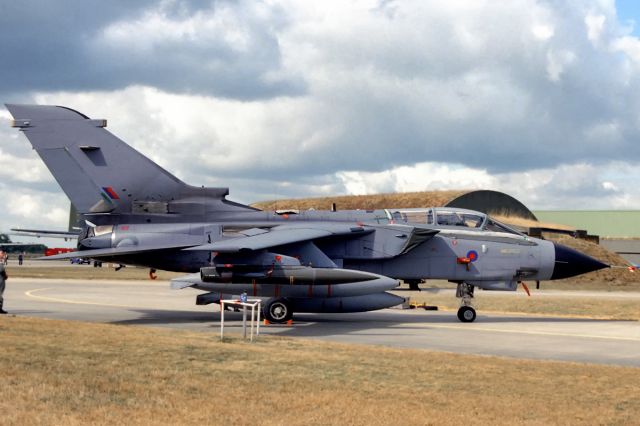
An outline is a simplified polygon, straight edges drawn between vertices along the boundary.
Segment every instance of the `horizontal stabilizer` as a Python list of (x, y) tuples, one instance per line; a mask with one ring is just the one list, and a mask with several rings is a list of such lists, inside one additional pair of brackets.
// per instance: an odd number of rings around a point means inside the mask
[(77, 258), (100, 258), (151, 252), (168, 249), (177, 249), (187, 247), (189, 245), (181, 244), (167, 244), (165, 245), (156, 245), (148, 247), (142, 246), (133, 246), (114, 248), (109, 248), (77, 251), (38, 258), (40, 260), (55, 260)]
[(53, 238), (76, 239), (79, 237), (80, 231), (75, 232), (65, 231), (43, 230), (30, 229), (12, 228), (11, 231), (13, 231), (10, 235), (22, 236), (39, 237)]

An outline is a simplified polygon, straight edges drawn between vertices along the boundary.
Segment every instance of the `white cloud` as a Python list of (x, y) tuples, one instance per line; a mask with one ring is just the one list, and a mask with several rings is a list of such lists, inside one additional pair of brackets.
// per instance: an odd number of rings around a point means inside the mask
[(606, 18), (605, 15), (601, 14), (596, 15), (592, 14), (588, 14), (585, 18), (585, 23), (587, 27), (587, 35), (589, 40), (596, 46), (600, 41), (605, 27), (604, 26)]
[(349, 193), (361, 195), (388, 192), (404, 192), (453, 189), (490, 189), (505, 192), (515, 197), (532, 209), (593, 209), (640, 208), (640, 189), (634, 184), (640, 176), (640, 172), (636, 171), (630, 174), (628, 169), (616, 176), (611, 173), (621, 170), (621, 163), (609, 163), (598, 167), (590, 164), (579, 164), (518, 172), (491, 174), (484, 170), (465, 167), (430, 163), (419, 163), (410, 167), (404, 166), (377, 173), (355, 172), (340, 172), (337, 176)]
[(554, 28), (549, 25), (541, 24), (534, 24), (531, 30), (533, 35), (538, 39), (545, 41), (550, 39), (554, 34)]
[(610, 149), (618, 149), (618, 145), (622, 142), (623, 138), (622, 131), (622, 124), (617, 120), (611, 120), (611, 121), (599, 123), (595, 123), (584, 131), (585, 140), (592, 144), (597, 144), (606, 143)]
[(618, 51), (623, 53), (631, 60), (636, 64), (640, 64), (640, 41), (637, 37), (631, 36), (625, 36), (617, 38), (613, 41), (611, 46), (613, 51)]
[(43, 200), (36, 200), (34, 196), (25, 194), (10, 194), (7, 200), (7, 210), (9, 214), (27, 217), (44, 213), (43, 211), (39, 211), (39, 208)]
[(464, 189), (479, 189), (494, 185), (494, 179), (485, 171), (459, 166), (427, 162), (416, 164), (412, 166), (403, 166), (380, 172), (340, 172), (336, 175), (350, 194), (362, 195), (386, 192), (407, 192), (431, 190)]
[[(260, 3), (245, 2), (217, 3), (211, 8), (175, 11), (179, 2), (162, 2), (141, 13), (123, 14), (99, 27), (83, 46), (90, 62), (80, 74), (116, 63), (118, 76), (105, 85), (84, 83), (87, 88), (69, 90), (66, 83), (55, 89), (35, 91), (23, 101), (67, 105), (96, 118), (108, 118), (108, 129), (189, 183), (231, 187), (231, 198), (246, 202), (276, 197), (461, 188), (489, 188), (508, 192), (534, 208), (638, 207), (635, 165), (640, 158), (636, 145), (640, 134), (640, 41), (617, 21), (613, 1), (592, 1), (563, 3), (520, 0), (508, 2), (339, 1), (313, 2), (277, 0)], [(29, 212), (43, 211), (55, 183), (21, 136), (8, 126), (8, 114), (0, 111), (0, 179), (13, 181), (11, 191), (31, 196), (10, 216), (10, 221), (53, 220)], [(272, 84), (301, 80), (300, 90), (273, 89)]]
[(566, 67), (570, 65), (575, 61), (576, 57), (575, 53), (568, 51), (557, 51), (549, 50), (547, 53), (547, 66), (546, 68), (549, 79), (554, 82), (558, 82), (565, 71)]
[(192, 15), (171, 16), (165, 6), (161, 2), (157, 9), (149, 10), (140, 17), (133, 20), (125, 20), (113, 22), (103, 29), (96, 43), (108, 45), (118, 48), (126, 48), (131, 50), (133, 54), (145, 54), (152, 53), (155, 48), (164, 44), (184, 41), (198, 44), (217, 43), (222, 40), (238, 51), (248, 51), (252, 39), (245, 28), (245, 20), (239, 15), (242, 9), (234, 8), (231, 4), (220, 3), (214, 10), (204, 11), (198, 11)]
[[(0, 186), (0, 197), (3, 201), (3, 213), (0, 217), (0, 232), (4, 233), (13, 228), (18, 228), (60, 230), (66, 230), (69, 213), (69, 202), (62, 193), (56, 193), (46, 192), (20, 187), (16, 191), (16, 186), (2, 184)], [(51, 246), (66, 247), (73, 246), (74, 242), (68, 241), (27, 237), (18, 237), (12, 236), (12, 240), (16, 241), (31, 242), (38, 244), (46, 244)]]
[(37, 158), (20, 158), (5, 152), (0, 147), (0, 179), (26, 183), (39, 183), (43, 182), (48, 183), (53, 180), (43, 163)]

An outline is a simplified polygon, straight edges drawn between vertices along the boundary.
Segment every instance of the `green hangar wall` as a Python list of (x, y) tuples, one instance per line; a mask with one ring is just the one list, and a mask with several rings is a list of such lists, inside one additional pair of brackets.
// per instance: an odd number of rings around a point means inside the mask
[(548, 223), (565, 224), (581, 230), (586, 230), (591, 234), (600, 235), (600, 245), (618, 254), (634, 265), (640, 265), (640, 210), (612, 211), (536, 211), (535, 213), (539, 220)]
[(602, 238), (640, 238), (640, 210), (577, 211), (568, 211), (535, 211), (534, 213), (538, 219), (542, 222), (568, 225), (577, 229), (586, 230), (591, 234), (599, 235)]

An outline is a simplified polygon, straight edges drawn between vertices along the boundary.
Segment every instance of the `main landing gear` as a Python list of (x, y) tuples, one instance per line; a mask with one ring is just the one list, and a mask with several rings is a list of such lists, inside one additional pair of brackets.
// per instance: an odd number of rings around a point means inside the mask
[(263, 308), (263, 315), (265, 319), (272, 323), (285, 323), (292, 319), (293, 311), (290, 304), (286, 299), (282, 298), (273, 298), (268, 300), (265, 304)]
[(461, 305), (459, 309), (457, 314), (458, 318), (461, 322), (471, 322), (475, 321), (476, 317), (476, 312), (472, 305), (472, 300), (474, 296), (474, 286), (466, 283), (457, 283), (456, 297), (461, 299)]
[(416, 291), (421, 291), (420, 287), (419, 289), (419, 284), (423, 281), (421, 280), (417, 280), (413, 279), (415, 280), (404, 280), (405, 283), (409, 285), (409, 290)]

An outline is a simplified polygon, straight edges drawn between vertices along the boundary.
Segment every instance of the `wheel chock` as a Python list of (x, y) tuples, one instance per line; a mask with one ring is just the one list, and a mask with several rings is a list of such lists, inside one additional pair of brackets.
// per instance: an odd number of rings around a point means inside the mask
[(412, 309), (421, 308), (425, 310), (433, 311), (437, 311), (438, 310), (438, 306), (432, 305), (428, 305), (425, 303), (414, 303), (416, 302), (409, 304), (409, 308)]
[(286, 323), (288, 326), (292, 326), (293, 324), (293, 320), (291, 319), (286, 322)]
[(270, 325), (270, 321), (266, 319), (264, 319), (263, 324), (263, 325), (268, 326), (266, 325)]

